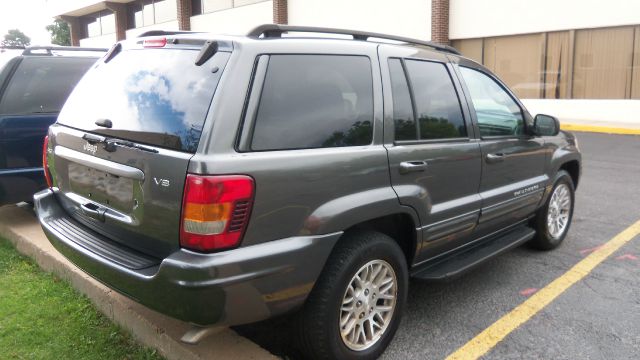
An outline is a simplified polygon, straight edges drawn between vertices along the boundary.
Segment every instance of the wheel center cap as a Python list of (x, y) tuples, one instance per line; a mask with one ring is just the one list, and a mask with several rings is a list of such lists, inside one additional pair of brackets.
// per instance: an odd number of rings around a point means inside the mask
[(361, 296), (362, 307), (366, 309), (369, 308), (370, 304), (370, 297), (365, 295), (364, 291)]

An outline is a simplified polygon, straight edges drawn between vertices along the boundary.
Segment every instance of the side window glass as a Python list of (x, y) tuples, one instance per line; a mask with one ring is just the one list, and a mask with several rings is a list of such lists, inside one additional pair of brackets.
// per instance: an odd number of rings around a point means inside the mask
[(97, 59), (93, 58), (61, 58), (42, 57), (38, 58), (24, 58), (11, 79), (0, 104), (0, 113), (8, 114), (56, 113), (60, 111), (68, 96), (82, 76)]
[(389, 59), (389, 66), (392, 90), (393, 108), (393, 113), (395, 133), (395, 140), (416, 140), (418, 137), (416, 123), (414, 116), (409, 88), (405, 74), (400, 59)]
[(444, 64), (435, 62), (412, 60), (407, 59), (405, 63), (413, 92), (418, 122), (419, 139), (423, 140), (430, 139), (442, 139), (468, 137), (460, 103), (451, 78)]
[(269, 62), (255, 121), (251, 149), (256, 151), (351, 146), (366, 145), (371, 144), (373, 136), (373, 84), (370, 58), (361, 56), (310, 55), (271, 55)]
[(481, 136), (504, 136), (521, 135), (524, 131), (524, 122), (522, 112), (520, 108), (507, 92), (494, 80), (485, 74), (479, 71), (470, 68), (460, 67), (463, 78), (469, 90), (471, 98), (476, 114)]

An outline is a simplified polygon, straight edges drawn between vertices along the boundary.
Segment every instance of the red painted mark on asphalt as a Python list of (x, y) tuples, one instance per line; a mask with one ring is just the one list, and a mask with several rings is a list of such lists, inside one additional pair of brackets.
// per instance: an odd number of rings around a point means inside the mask
[(518, 292), (523, 296), (529, 296), (533, 294), (539, 290), (536, 288), (528, 288)]
[(592, 248), (584, 249), (579, 251), (581, 255), (583, 255), (587, 254), (592, 253), (600, 249), (604, 245), (600, 245)]
[(615, 259), (619, 260), (638, 260), (638, 257), (634, 255), (630, 254), (627, 254), (620, 256)]

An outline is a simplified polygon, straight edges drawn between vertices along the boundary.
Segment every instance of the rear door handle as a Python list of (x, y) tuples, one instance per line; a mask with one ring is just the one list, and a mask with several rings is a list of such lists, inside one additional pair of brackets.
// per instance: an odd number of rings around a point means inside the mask
[(502, 153), (496, 153), (494, 154), (487, 154), (486, 159), (487, 163), (496, 163), (504, 161), (505, 157), (506, 156)]
[(421, 172), (426, 170), (428, 165), (426, 161), (407, 161), (405, 162), (401, 162), (399, 166), (399, 172), (402, 174), (406, 174), (412, 172)]

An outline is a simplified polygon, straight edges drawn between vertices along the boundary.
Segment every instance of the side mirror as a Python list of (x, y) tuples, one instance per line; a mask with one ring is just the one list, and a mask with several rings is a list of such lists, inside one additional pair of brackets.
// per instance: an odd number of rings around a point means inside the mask
[(558, 119), (552, 116), (543, 114), (537, 114), (534, 119), (533, 130), (534, 134), (540, 136), (554, 136), (558, 134), (560, 130), (560, 124)]

